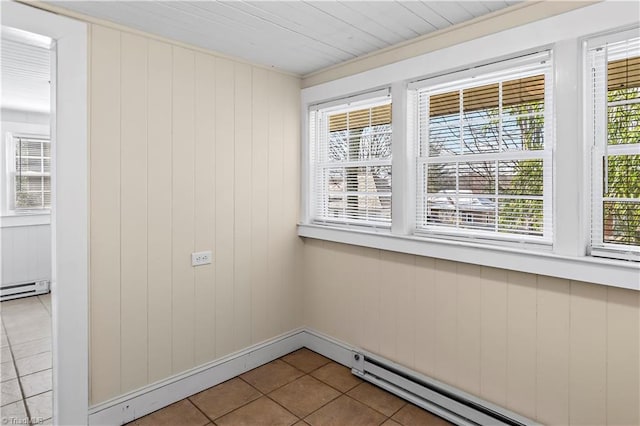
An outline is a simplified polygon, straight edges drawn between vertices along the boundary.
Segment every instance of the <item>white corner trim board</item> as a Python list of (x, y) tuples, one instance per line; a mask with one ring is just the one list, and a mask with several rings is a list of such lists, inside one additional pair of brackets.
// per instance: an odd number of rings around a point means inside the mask
[[(507, 422), (495, 421), (499, 424), (536, 425), (533, 421), (450, 386), (381, 357), (359, 349), (308, 328), (300, 328), (252, 346), (235, 353), (90, 408), (89, 413), (89, 426), (122, 425), (251, 370), (301, 348), (306, 347), (352, 370), (352, 373), (409, 401), (433, 412), (459, 425), (473, 425), (465, 419), (484, 415), (482, 411), (493, 414), (492, 420), (501, 418)], [(466, 401), (466, 406), (459, 401)]]

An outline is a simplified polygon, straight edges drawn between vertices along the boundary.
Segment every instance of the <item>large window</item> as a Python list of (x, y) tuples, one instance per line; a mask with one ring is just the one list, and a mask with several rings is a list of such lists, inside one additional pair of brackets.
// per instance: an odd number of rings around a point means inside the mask
[(11, 187), (9, 192), (11, 197), (10, 206), (12, 210), (38, 210), (49, 209), (51, 204), (51, 157), (50, 140), (47, 136), (9, 134), (12, 161), (10, 168), (10, 175), (9, 180)]
[(592, 92), (590, 109), (592, 121), (593, 164), (592, 169), (592, 255), (638, 259), (640, 251), (640, 38), (637, 30), (632, 32), (590, 42), (587, 58)]
[(439, 236), (466, 237), (552, 243), (552, 140), (551, 61), (549, 51), (488, 67), (481, 67), (470, 72), (440, 77), (416, 83), (418, 124), (416, 232)]
[(312, 143), (312, 166), (314, 170), (314, 222), (319, 223), (375, 227), (389, 227), (391, 223), (391, 143), (392, 139), (391, 122), (391, 99), (388, 95), (313, 108), (310, 112), (310, 136)]

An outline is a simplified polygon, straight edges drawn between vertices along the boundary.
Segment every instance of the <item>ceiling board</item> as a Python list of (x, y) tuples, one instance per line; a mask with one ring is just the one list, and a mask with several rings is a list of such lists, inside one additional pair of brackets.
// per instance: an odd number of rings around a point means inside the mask
[(304, 75), (414, 38), (509, 6), (513, 1), (468, 2), (464, 1), (314, 1), (226, 1), (52, 1), (48, 3), (87, 15), (232, 56), (299, 75)]

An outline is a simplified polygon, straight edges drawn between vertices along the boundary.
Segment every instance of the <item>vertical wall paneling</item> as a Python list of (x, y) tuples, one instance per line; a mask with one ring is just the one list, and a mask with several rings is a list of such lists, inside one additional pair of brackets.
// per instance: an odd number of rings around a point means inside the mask
[(300, 282), (300, 278), (302, 270), (302, 260), (303, 246), (302, 239), (297, 236), (296, 226), (299, 219), (300, 187), (300, 95), (299, 80), (292, 77), (285, 77), (283, 111), (284, 119), (283, 142), (283, 190), (284, 194), (283, 215), (283, 235), (286, 240), (286, 250), (283, 254), (284, 266), (284, 287), (285, 305), (289, 313), (284, 318), (284, 329), (292, 329), (302, 324), (302, 293), (303, 287)]
[[(214, 173), (215, 169), (215, 59), (208, 55), (197, 53), (195, 57), (195, 208), (195, 252), (214, 249), (215, 199)], [(215, 266), (217, 257), (214, 251), (212, 258), (212, 264), (199, 266), (194, 268), (195, 278), (195, 350), (195, 364), (199, 365), (215, 357), (215, 311), (212, 307), (215, 299)]]
[(482, 287), (481, 294), (481, 388), (480, 393), (483, 398), (501, 405), (506, 406), (507, 361), (507, 329), (508, 319), (507, 315), (508, 297), (507, 272), (499, 269), (481, 267), (481, 274)]
[(281, 310), (272, 308), (280, 305), (283, 298), (281, 291), (283, 287), (283, 267), (284, 263), (282, 258), (284, 238), (281, 234), (283, 227), (283, 133), (283, 76), (274, 72), (270, 72), (268, 78), (269, 96), (267, 113), (269, 122), (268, 135), (268, 200), (267, 206), (268, 216), (268, 266), (267, 270), (268, 290), (265, 301), (270, 307), (267, 314), (270, 327), (268, 331), (271, 336), (282, 332), (282, 316), (286, 314)]
[(252, 239), (250, 261), (252, 266), (251, 273), (252, 338), (254, 343), (262, 341), (269, 337), (269, 333), (267, 329), (267, 313), (270, 307), (263, 301), (267, 300), (267, 282), (268, 224), (268, 212), (267, 208), (268, 200), (267, 188), (268, 166), (268, 134), (269, 124), (267, 111), (269, 106), (268, 77), (269, 71), (259, 68), (252, 68), (252, 85), (253, 89), (251, 126), (252, 132), (251, 158), (247, 159), (251, 165), (251, 215), (249, 224), (252, 235)]
[[(299, 78), (132, 34), (93, 25), (91, 47), (91, 284), (91, 404), (96, 404), (209, 362), (302, 325), (302, 286), (300, 282), (303, 243), (296, 235), (299, 169)], [(212, 265), (191, 266), (191, 252), (212, 250)]]
[(457, 266), (455, 262), (440, 260), (435, 260), (435, 279), (436, 287), (435, 291), (436, 309), (436, 321), (434, 325), (436, 329), (435, 341), (436, 353), (434, 369), (434, 376), (454, 384), (456, 380), (457, 372), (456, 363), (457, 351)]
[(535, 418), (536, 354), (536, 308), (537, 276), (529, 274), (510, 271), (507, 273), (508, 285), (507, 368), (507, 404), (516, 411), (530, 417)]
[(0, 229), (0, 246), (3, 250), (0, 257), (1, 285), (6, 286), (16, 284), (28, 283), (43, 280), (51, 280), (51, 225), (36, 225), (34, 226), (26, 226), (6, 227)]
[(423, 372), (428, 375), (434, 375), (434, 371), (436, 347), (435, 329), (436, 319), (435, 276), (434, 269), (435, 261), (431, 258), (416, 256), (416, 288), (415, 299), (418, 306), (416, 310), (415, 321), (415, 368), (419, 371)]
[(612, 287), (607, 287), (607, 399), (606, 403), (607, 411), (607, 425), (635, 425), (640, 424), (640, 344), (639, 338), (640, 320), (640, 292)]
[(235, 344), (233, 320), (234, 316), (234, 176), (234, 139), (235, 120), (234, 113), (235, 109), (234, 88), (234, 63), (228, 60), (216, 59), (215, 89), (215, 139), (216, 143), (215, 186), (216, 199), (215, 212), (215, 232), (216, 238), (214, 254), (216, 261), (215, 275), (216, 285), (215, 307), (216, 317), (216, 356), (227, 354), (236, 349)]
[(121, 256), (120, 251), (120, 157), (120, 33), (109, 29), (93, 26), (91, 36), (91, 96), (90, 187), (91, 194), (90, 219), (90, 234), (91, 324), (91, 382), (90, 393), (92, 402), (99, 402), (118, 395), (121, 390), (121, 367), (120, 358), (121, 336), (120, 306), (121, 302), (120, 285)]
[(174, 373), (193, 367), (194, 363), (195, 334), (194, 329), (195, 279), (190, 254), (194, 249), (194, 237), (195, 231), (194, 220), (195, 190), (194, 157), (195, 144), (194, 125), (195, 86), (194, 81), (195, 55), (192, 51), (173, 46), (173, 79), (172, 92), (173, 110), (172, 114), (173, 128), (172, 153), (172, 214), (173, 246), (172, 262), (173, 266), (172, 277), (172, 300), (173, 326), (172, 330), (173, 360), (172, 368)]
[(147, 39), (124, 32), (121, 36), (121, 161), (121, 257), (121, 322), (128, 325), (121, 328), (121, 384), (121, 391), (133, 390), (147, 383), (147, 202)]
[(565, 280), (543, 276), (539, 276), (537, 294), (537, 328), (536, 403), (538, 419), (545, 424), (569, 424), (569, 352), (570, 330), (570, 282)]
[(148, 196), (147, 209), (148, 300), (148, 377), (150, 382), (154, 382), (170, 375), (172, 371), (172, 323), (172, 192), (172, 173), (172, 49), (170, 45), (156, 41), (148, 40), (148, 75), (147, 130), (148, 146), (147, 169), (147, 192)]
[(480, 355), (481, 351), (481, 280), (480, 276), (481, 266), (467, 264), (458, 264), (457, 301), (458, 305), (457, 310), (458, 319), (457, 324), (457, 359), (458, 369), (457, 386), (464, 390), (477, 395), (480, 394), (481, 359)]
[(607, 362), (606, 358), (607, 338), (607, 288), (603, 286), (572, 281), (571, 288), (570, 327), (571, 331), (570, 340), (570, 359), (569, 420), (571, 424), (587, 424), (602, 425), (606, 424), (606, 388)]
[(252, 186), (251, 152), (252, 142), (252, 135), (251, 128), (246, 124), (252, 122), (252, 74), (250, 65), (240, 64), (235, 64), (234, 97), (235, 116), (234, 139), (234, 234), (234, 311), (233, 318), (235, 341), (233, 346), (237, 349), (247, 347), (252, 343), (251, 328), (252, 324), (251, 299), (251, 236)]

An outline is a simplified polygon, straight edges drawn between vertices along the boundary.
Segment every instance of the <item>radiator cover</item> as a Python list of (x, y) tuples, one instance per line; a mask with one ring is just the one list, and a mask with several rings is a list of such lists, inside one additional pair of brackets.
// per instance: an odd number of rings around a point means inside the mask
[(357, 376), (447, 420), (455, 424), (467, 426), (476, 425), (497, 425), (528, 426), (539, 425), (539, 423), (474, 396), (439, 381), (416, 372), (379, 356), (363, 351), (353, 351), (352, 356), (352, 373)]

